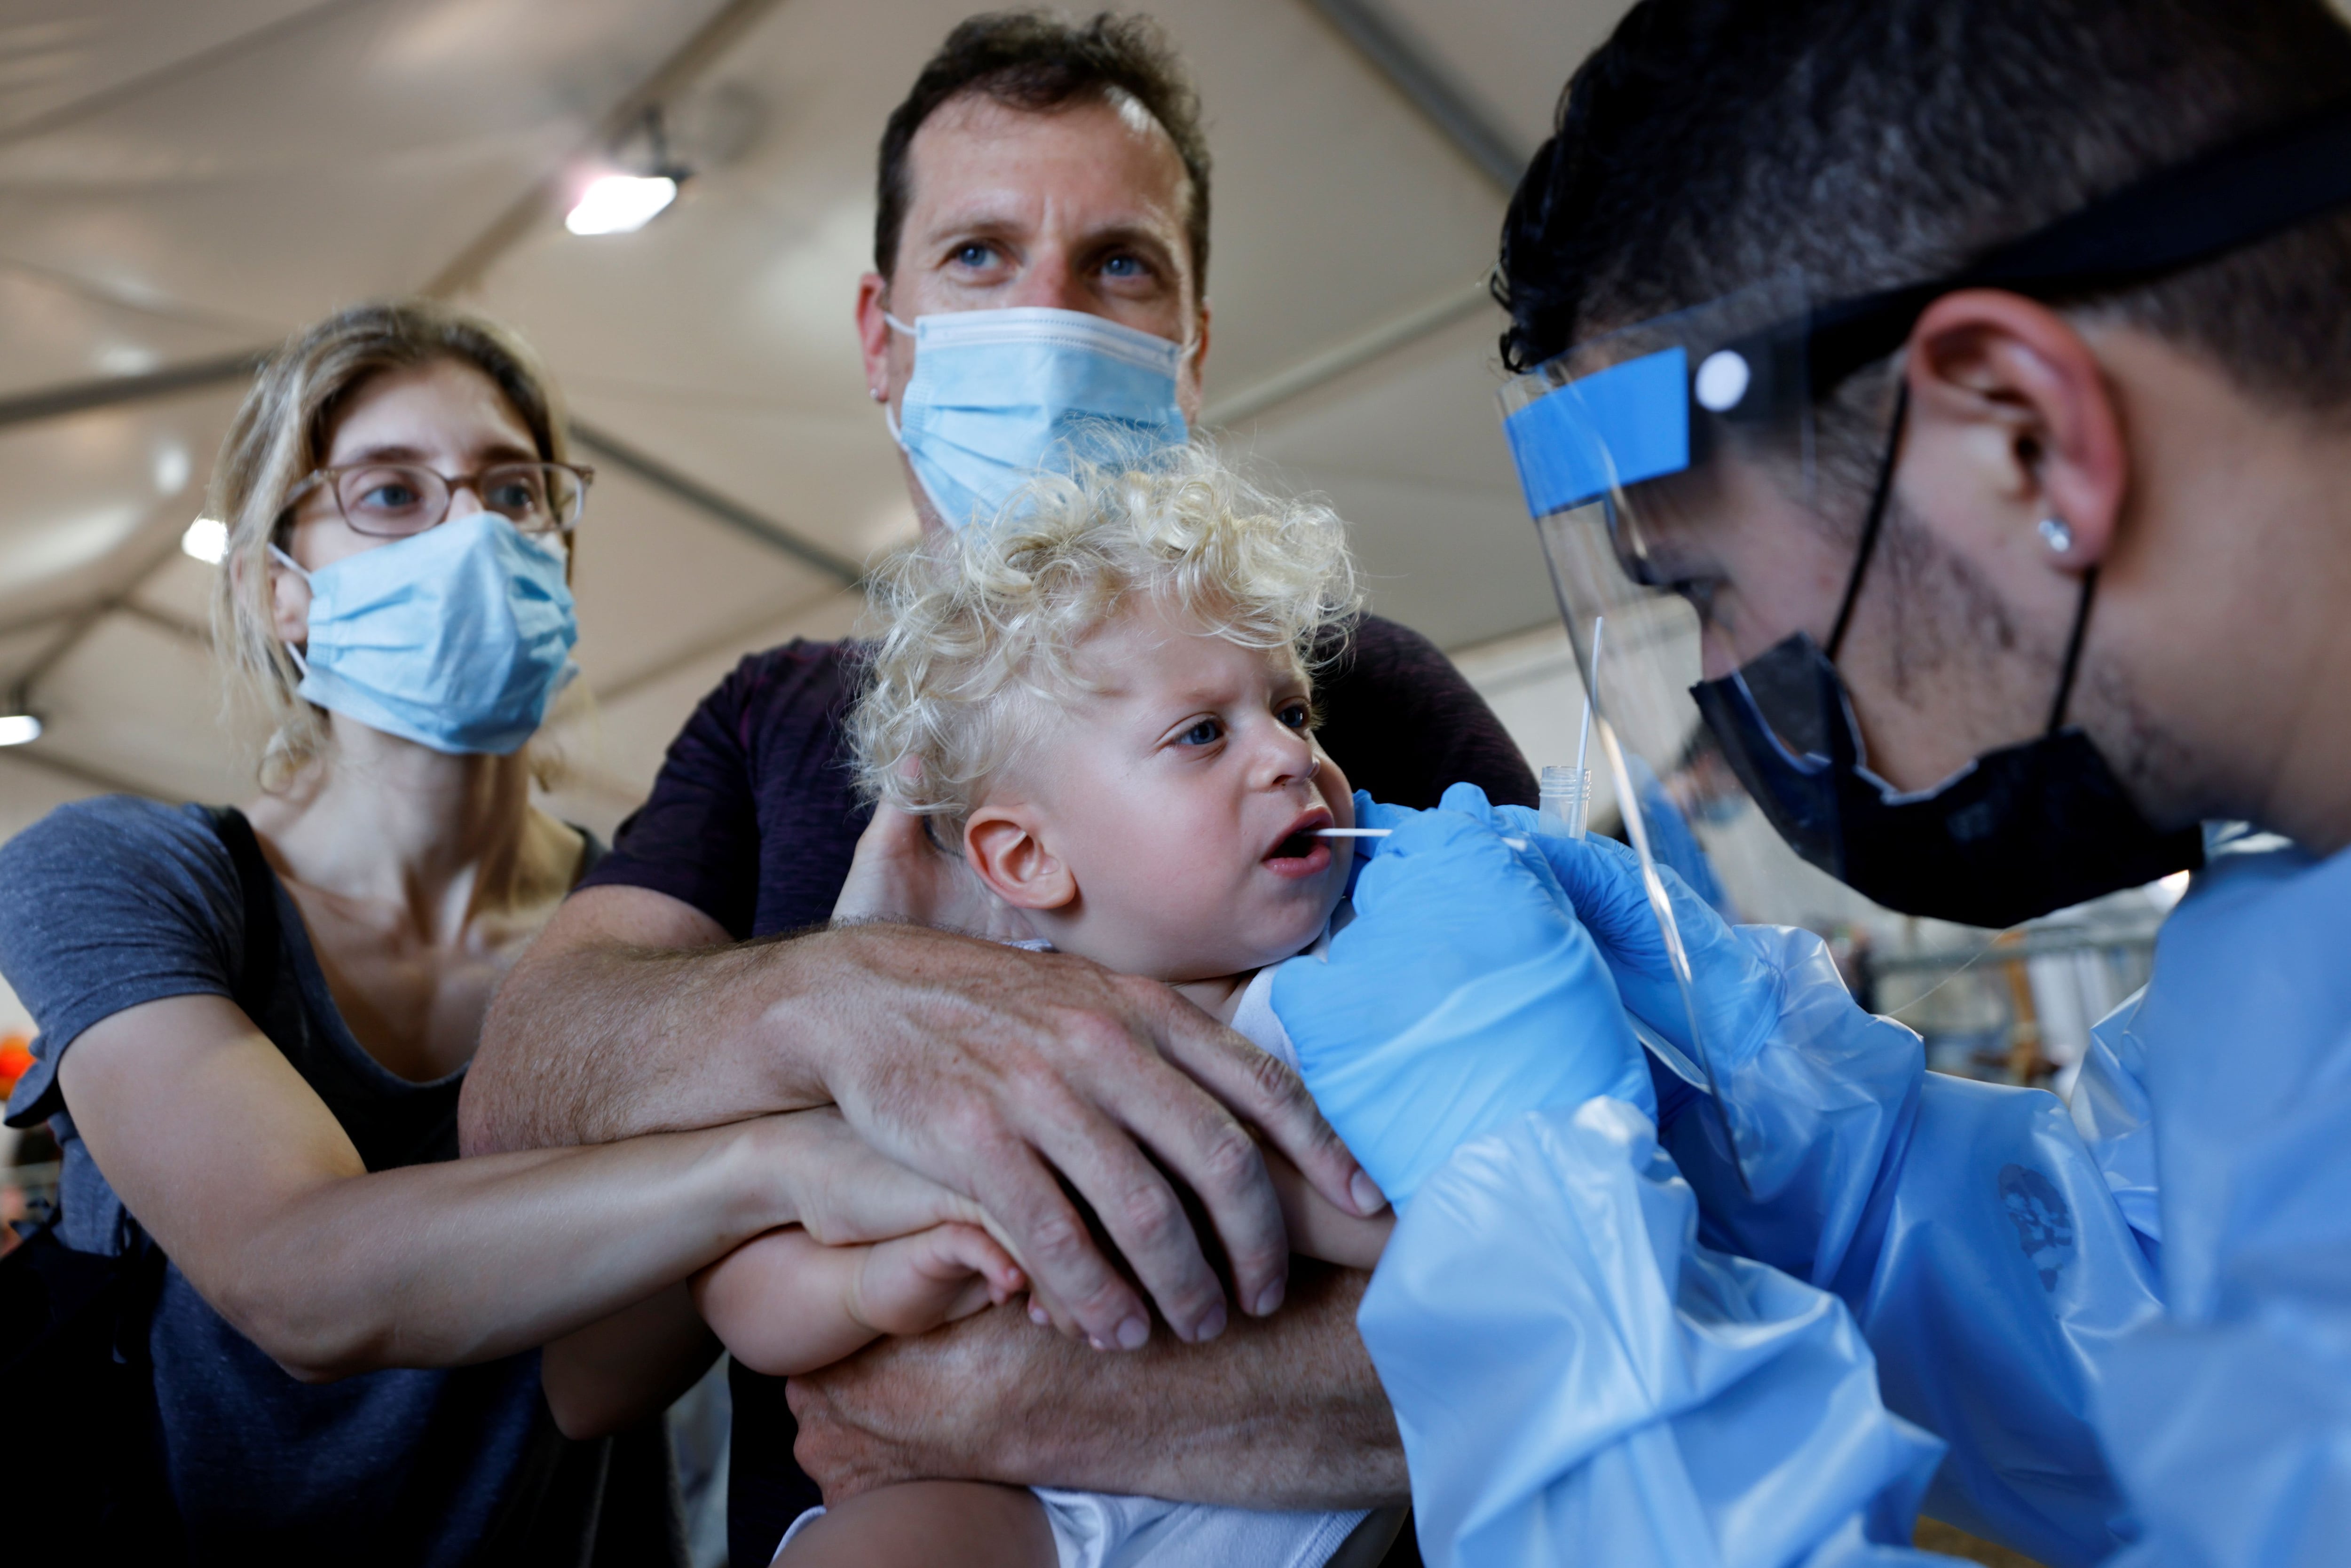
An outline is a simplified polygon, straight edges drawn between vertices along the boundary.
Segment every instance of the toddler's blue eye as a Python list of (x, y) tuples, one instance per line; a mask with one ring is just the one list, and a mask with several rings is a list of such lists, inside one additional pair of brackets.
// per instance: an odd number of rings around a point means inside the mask
[(1222, 737), (1222, 728), (1218, 721), (1204, 718), (1186, 732), (1182, 738), (1183, 744), (1203, 746), (1211, 744)]
[(1301, 701), (1284, 706), (1278, 714), (1279, 722), (1294, 730), (1304, 730), (1311, 727), (1311, 712), (1309, 705)]

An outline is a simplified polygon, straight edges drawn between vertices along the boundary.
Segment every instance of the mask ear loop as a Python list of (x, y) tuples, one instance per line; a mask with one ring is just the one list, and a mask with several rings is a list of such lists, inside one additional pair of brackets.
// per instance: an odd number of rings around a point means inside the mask
[(1891, 486), (1907, 422), (1907, 383), (1906, 375), (1900, 382), (1886, 449), (1867, 511), (1856, 559), (1850, 574), (1829, 643), (1824, 651), (1830, 664), (1834, 664), (1856, 608), (1858, 595), (1879, 538), (1890, 498)]
[[(293, 571), (307, 583), (312, 582), (311, 574), (273, 541), (267, 547), (269, 554), (273, 556), (286, 568)], [(289, 641), (281, 643), (305, 680), (308, 679), (309, 668), (306, 655), (300, 647)]]
[[(1882, 530), (1890, 498), (1891, 486), (1907, 422), (1907, 378), (1900, 383), (1884, 456), (1876, 480), (1855, 565), (1849, 576), (1825, 654), (1834, 666), (1855, 611), (1858, 596)], [(2081, 592), (2045, 733), (2053, 736), (2062, 729), (2077, 674), (2097, 581), (2097, 567), (2085, 570)]]
[(2077, 611), (2069, 637), (2059, 684), (2053, 704), (2046, 733), (2053, 737), (2063, 727), (2078, 669), (2098, 577), (2097, 568), (2094, 565), (2085, 570)]

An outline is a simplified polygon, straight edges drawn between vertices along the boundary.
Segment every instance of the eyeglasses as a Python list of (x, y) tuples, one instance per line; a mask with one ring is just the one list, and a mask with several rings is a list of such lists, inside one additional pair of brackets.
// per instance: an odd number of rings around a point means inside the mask
[(455, 489), (470, 488), (486, 509), (504, 516), (526, 535), (569, 531), (579, 520), (594, 471), (585, 466), (549, 463), (499, 464), (469, 475), (445, 476), (420, 465), (370, 463), (320, 468), (307, 477), (288, 500), (287, 514), (308, 494), (323, 486), (333, 497), (342, 519), (358, 533), (377, 537), (406, 537), (423, 532), (446, 520)]

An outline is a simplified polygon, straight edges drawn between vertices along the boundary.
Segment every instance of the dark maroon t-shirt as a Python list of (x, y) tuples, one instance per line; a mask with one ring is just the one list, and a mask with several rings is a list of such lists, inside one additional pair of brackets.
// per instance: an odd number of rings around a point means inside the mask
[[(700, 705), (673, 744), (647, 802), (620, 827), (612, 851), (580, 884), (647, 887), (695, 906), (740, 940), (818, 925), (828, 918), (872, 810), (857, 800), (844, 747), (843, 720), (856, 688), (857, 643), (798, 642), (747, 657)], [(1354, 625), (1350, 647), (1317, 681), (1322, 743), (1354, 787), (1388, 804), (1429, 808), (1454, 781), (1479, 783), (1496, 803), (1536, 804), (1536, 779), (1489, 707), (1431, 642), (1397, 623), (1367, 616)], [(737, 1565), (765, 1565), (789, 1522), (820, 1496), (790, 1458), (796, 1428), (783, 1396), (784, 1382), (736, 1368), (729, 1375), (735, 1403), (729, 1505), (730, 1555)]]

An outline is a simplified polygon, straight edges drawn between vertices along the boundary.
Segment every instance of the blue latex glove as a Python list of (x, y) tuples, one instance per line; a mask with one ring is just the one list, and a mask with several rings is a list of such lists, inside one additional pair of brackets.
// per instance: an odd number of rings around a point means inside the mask
[[(1423, 814), (1419, 810), (1376, 802), (1367, 791), (1356, 790), (1353, 796), (1354, 826), (1360, 829), (1390, 831)], [(1383, 841), (1374, 838), (1360, 838), (1350, 841), (1354, 858), (1345, 893), (1352, 901), (1357, 882), (1373, 857), (1379, 852)]]
[[(1701, 1055), (1691, 1037), (1689, 1016), (1642, 878), (1638, 855), (1629, 846), (1599, 835), (1578, 839), (1538, 831), (1534, 813), (1505, 806), (1494, 814), (1531, 836), (1598, 946), (1626, 1006), (1640, 1020), (1694, 1058)], [(1752, 1058), (1781, 1019), (1782, 976), (1670, 867), (1658, 867), (1690, 965), (1693, 993), (1705, 1050), (1719, 1073)]]
[(1541, 855), (1511, 850), (1487, 820), (1443, 809), (1371, 821), (1395, 830), (1375, 846), (1355, 885), (1355, 919), (1334, 938), (1327, 961), (1311, 955), (1285, 963), (1275, 977), (1273, 1005), (1299, 1053), (1302, 1074), (1324, 1113), (1385, 1193), (1402, 1202), (1461, 1145), (1531, 1111), (1610, 1095), (1656, 1113), (1648, 1073), (1604, 965)]

